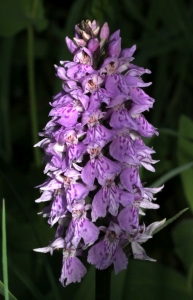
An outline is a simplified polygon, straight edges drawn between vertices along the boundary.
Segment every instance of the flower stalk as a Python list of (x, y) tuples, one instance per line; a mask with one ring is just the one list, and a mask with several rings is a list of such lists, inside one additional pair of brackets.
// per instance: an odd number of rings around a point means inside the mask
[(100, 270), (96, 269), (95, 274), (95, 286), (96, 284), (95, 291), (95, 300), (102, 300), (100, 299), (110, 300), (110, 292), (111, 276), (111, 272), (110, 268), (108, 268), (104, 270)]

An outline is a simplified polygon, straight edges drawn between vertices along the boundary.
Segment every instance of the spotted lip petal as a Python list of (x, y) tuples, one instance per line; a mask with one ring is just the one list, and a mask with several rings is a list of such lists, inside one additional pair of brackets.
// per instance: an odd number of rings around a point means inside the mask
[(120, 245), (120, 237), (121, 231), (120, 227), (112, 222), (111, 222), (109, 227), (106, 232), (104, 239), (99, 242), (93, 246), (91, 248), (88, 253), (88, 262), (95, 265), (96, 268), (102, 270), (108, 268), (112, 263), (114, 264), (115, 272), (116, 273), (126, 268), (128, 261), (125, 254), (122, 249)]

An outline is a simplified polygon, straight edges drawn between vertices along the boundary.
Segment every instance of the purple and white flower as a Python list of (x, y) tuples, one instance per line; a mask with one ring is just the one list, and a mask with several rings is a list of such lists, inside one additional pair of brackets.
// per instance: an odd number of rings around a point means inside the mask
[(128, 260), (125, 254), (122, 249), (121, 244), (121, 236), (123, 233), (120, 227), (115, 223), (111, 222), (108, 228), (102, 228), (100, 229), (105, 231), (105, 235), (101, 241), (100, 241), (91, 248), (88, 253), (88, 262), (95, 265), (97, 269), (98, 269), (102, 270), (108, 268), (113, 262), (115, 271), (116, 274), (127, 267)]
[(61, 61), (59, 66), (55, 66), (56, 74), (62, 81), (62, 91), (55, 96), (50, 104), (52, 108), (49, 114), (51, 118), (40, 135), (44, 139), (35, 145), (41, 147), (45, 153), (44, 161), (46, 164), (44, 172), (47, 176), (45, 182), (38, 186), (42, 194), (36, 201), (37, 203), (49, 201), (49, 205), (44, 208), (41, 214), (48, 219), (48, 223), (53, 227), (57, 223), (56, 232), (53, 240), (47, 247), (35, 249), (35, 251), (53, 254), (55, 249), (63, 249), (63, 260), (60, 281), (64, 287), (73, 282), (80, 282), (87, 272), (85, 267), (81, 261), (82, 256), (87, 257), (87, 261), (98, 269), (102, 270), (107, 268), (113, 264), (116, 274), (127, 267), (128, 259), (124, 251), (124, 247), (129, 244), (135, 259), (150, 260), (141, 245), (152, 237), (152, 232), (166, 220), (153, 223), (147, 227), (140, 224), (139, 215), (145, 215), (144, 209), (156, 209), (160, 207), (155, 202), (154, 194), (158, 193), (164, 187), (154, 188), (149, 188), (143, 185), (140, 178), (139, 171), (143, 167), (150, 171), (155, 171), (153, 166), (157, 161), (153, 160), (151, 155), (156, 152), (144, 144), (143, 137), (148, 138), (158, 134), (156, 128), (147, 121), (143, 114), (153, 107), (154, 100), (141, 89), (152, 84), (143, 82), (141, 75), (150, 74), (150, 70), (131, 64), (136, 47), (121, 49), (120, 29), (110, 35), (110, 31), (107, 22), (100, 28), (98, 22), (86, 20), (75, 26), (75, 36), (72, 40), (66, 36), (66, 45), (73, 56), (72, 61)]

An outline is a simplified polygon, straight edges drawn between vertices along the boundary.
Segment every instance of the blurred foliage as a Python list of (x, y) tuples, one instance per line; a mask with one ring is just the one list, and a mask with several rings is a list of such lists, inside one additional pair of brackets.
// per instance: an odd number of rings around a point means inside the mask
[(33, 187), (44, 181), (43, 168), (37, 168), (34, 161), (33, 144), (31, 130), (31, 112), (29, 108), (29, 96), (27, 75), (28, 61), (27, 51), (28, 37), (27, 28), (33, 28), (34, 34), (35, 79), (38, 122), (40, 132), (48, 120), (49, 104), (53, 95), (61, 90), (61, 81), (54, 76), (54, 64), (59, 64), (59, 60), (67, 60), (71, 58), (64, 41), (65, 36), (73, 37), (74, 25), (85, 19), (98, 19), (102, 25), (107, 20), (112, 32), (120, 28), (123, 48), (137, 44), (135, 63), (151, 70), (153, 74), (144, 76), (144, 80), (153, 82), (152, 86), (146, 88), (148, 94), (156, 99), (154, 107), (146, 116), (149, 121), (160, 130), (160, 135), (147, 141), (156, 151), (154, 158), (161, 160), (156, 166), (156, 173), (142, 171), (143, 180), (149, 186), (169, 172), (189, 163), (189, 168), (180, 174), (173, 172), (165, 184), (164, 190), (158, 196), (157, 202), (161, 208), (157, 211), (148, 211), (145, 220), (147, 224), (165, 218), (169, 219), (186, 207), (191, 208), (172, 224), (158, 233), (145, 246), (148, 255), (158, 260), (158, 263), (141, 262), (130, 259), (128, 270), (112, 277), (112, 299), (158, 300), (163, 299), (192, 299), (193, 269), (193, 223), (193, 171), (192, 167), (193, 157), (193, 82), (192, 78), (193, 64), (192, 56), (193, 46), (193, 2), (189, 0), (164, 0), (160, 1), (146, 0), (75, 0), (71, 1), (9, 0), (0, 0), (0, 62), (1, 66), (0, 81), (0, 117), (1, 121), (0, 132), (0, 196), (6, 200), (7, 240), (9, 271), (9, 287), (16, 299), (65, 299), (63, 298), (94, 300), (94, 268), (89, 268), (88, 273), (81, 284), (73, 284), (66, 288), (61, 287), (59, 280), (62, 258), (60, 251), (51, 256), (32, 252), (33, 248), (44, 246), (53, 238), (54, 232), (42, 217), (36, 215), (43, 207), (34, 204), (34, 199), (39, 198), (39, 191)]

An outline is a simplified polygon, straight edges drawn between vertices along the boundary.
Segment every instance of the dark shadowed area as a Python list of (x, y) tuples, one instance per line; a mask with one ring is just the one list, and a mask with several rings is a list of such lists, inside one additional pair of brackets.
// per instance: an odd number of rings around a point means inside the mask
[[(142, 219), (147, 225), (153, 222), (171, 218), (185, 208), (190, 207), (187, 211), (157, 234), (144, 245), (147, 254), (158, 262), (146, 262), (135, 260), (130, 256), (127, 270), (116, 275), (112, 274), (111, 300), (181, 300), (192, 299), (193, 295), (193, 165), (193, 38), (193, 1), (185, 0), (89, 0), (58, 1), (44, 0), (0, 0), (0, 121), (0, 199), (5, 198), (6, 212), (9, 289), (18, 300), (28, 299), (47, 300), (75, 299), (94, 300), (95, 286), (94, 268), (85, 262), (88, 272), (82, 282), (63, 288), (58, 279), (61, 273), (62, 259), (61, 251), (55, 251), (53, 255), (33, 252), (33, 248), (46, 247), (54, 237), (55, 227), (51, 229), (46, 219), (38, 214), (46, 205), (33, 202), (39, 197), (39, 190), (34, 188), (47, 178), (43, 173), (44, 166), (42, 163), (43, 151), (32, 146), (41, 139), (38, 135), (48, 121), (49, 105), (54, 95), (62, 89), (60, 80), (55, 75), (54, 63), (73, 59), (65, 44), (65, 37), (73, 38), (75, 25), (86, 19), (99, 20), (101, 27), (104, 22), (108, 22), (111, 32), (121, 29), (122, 47), (127, 48), (137, 44), (134, 63), (153, 72), (149, 75), (143, 75), (143, 81), (154, 83), (143, 90), (156, 100), (153, 109), (144, 116), (158, 129), (159, 135), (144, 141), (157, 152), (152, 158), (159, 161), (155, 166), (156, 172), (152, 173), (143, 169), (141, 173), (142, 182), (148, 186), (155, 187), (165, 184), (164, 190), (156, 195), (160, 209), (148, 211)], [(3, 282), (2, 267), (0, 273), (0, 280)]]

